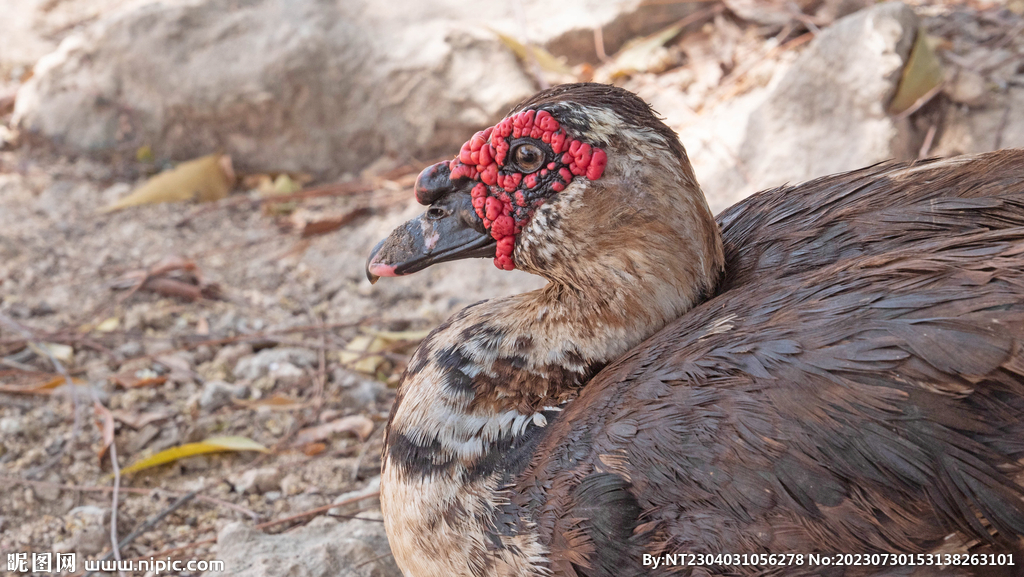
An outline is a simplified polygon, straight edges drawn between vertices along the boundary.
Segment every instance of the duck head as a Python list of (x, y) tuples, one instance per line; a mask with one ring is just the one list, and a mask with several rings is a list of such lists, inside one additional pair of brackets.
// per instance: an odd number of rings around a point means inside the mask
[(430, 166), (419, 175), (415, 187), (416, 200), (429, 207), (423, 215), (406, 223), (377, 245), (367, 261), (368, 279), (409, 274), (439, 262), (476, 257), (491, 257), (500, 270), (522, 269), (563, 285), (582, 287), (617, 276), (670, 278), (706, 289), (715, 282), (723, 264), (720, 235), (677, 135), (661, 122), (644, 101), (627, 91), (607, 85), (585, 83), (560, 86), (544, 91), (519, 105), (499, 123), (472, 136), (455, 159)]

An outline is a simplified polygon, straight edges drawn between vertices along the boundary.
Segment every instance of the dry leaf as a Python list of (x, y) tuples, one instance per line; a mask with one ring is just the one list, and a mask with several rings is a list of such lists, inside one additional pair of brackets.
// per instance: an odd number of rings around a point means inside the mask
[(274, 411), (282, 411), (295, 410), (305, 408), (308, 404), (297, 399), (290, 398), (280, 394), (275, 394), (268, 398), (249, 400), (237, 399), (233, 399), (234, 404), (247, 408), (257, 410), (261, 408), (265, 408)]
[(188, 360), (175, 354), (165, 354), (155, 356), (154, 360), (171, 371), (171, 377), (178, 377), (178, 380), (189, 379), (198, 379), (199, 375), (193, 371)]
[(368, 418), (362, 415), (353, 415), (323, 424), (299, 430), (295, 438), (294, 445), (299, 446), (324, 440), (337, 433), (348, 433), (355, 434), (362, 442), (369, 436), (373, 429), (373, 422)]
[(114, 280), (110, 286), (114, 289), (130, 289), (121, 299), (126, 298), (138, 290), (146, 290), (169, 296), (173, 296), (193, 301), (203, 298), (216, 299), (222, 296), (221, 288), (215, 283), (206, 283), (197, 264), (190, 259), (172, 255), (163, 259), (148, 269), (131, 271)]
[(890, 114), (900, 114), (914, 106), (919, 100), (928, 96), (934, 92), (944, 80), (944, 73), (931, 41), (924, 30), (920, 29), (903, 71), (899, 85), (889, 107)]
[(544, 70), (564, 75), (572, 76), (572, 69), (561, 59), (553, 55), (542, 47), (533, 45), (524, 45), (514, 38), (492, 29), (491, 30), (522, 62), (530, 62), (530, 55), (532, 55), (532, 59)]
[(670, 58), (664, 45), (678, 35), (684, 26), (681, 21), (646, 37), (633, 39), (626, 43), (607, 64), (603, 65), (595, 72), (594, 79), (598, 82), (610, 82), (618, 78), (640, 72), (661, 72)]
[(223, 437), (212, 437), (197, 443), (189, 443), (161, 451), (122, 469), (121, 474), (129, 474), (164, 464), (170, 463), (179, 459), (196, 455), (230, 451), (232, 452), (249, 451), (270, 452), (266, 447), (248, 438), (237, 436), (225, 436)]
[(148, 424), (158, 421), (166, 420), (174, 415), (167, 412), (149, 412), (137, 413), (132, 411), (122, 410), (112, 410), (111, 413), (115, 419), (127, 425), (133, 429), (138, 430)]
[(165, 376), (144, 376), (140, 377), (133, 375), (116, 374), (109, 376), (110, 380), (124, 388), (137, 388), (149, 386), (154, 386), (163, 384), (169, 379)]
[(315, 442), (304, 445), (301, 450), (304, 454), (311, 457), (322, 453), (326, 450), (327, 446), (325, 443), (319, 442)]
[(302, 227), (301, 237), (304, 238), (323, 234), (337, 230), (359, 218), (366, 216), (372, 213), (372, 209), (368, 207), (361, 207), (339, 215), (306, 222)]
[[(25, 394), (37, 394), (48, 395), (52, 394), (61, 387), (66, 385), (66, 378), (62, 375), (53, 375), (40, 382), (25, 384), (12, 384), (0, 383), (0, 392), (4, 393)], [(84, 385), (86, 382), (79, 379), (72, 378), (72, 385)]]
[(114, 418), (111, 412), (107, 408), (97, 401), (94, 401), (93, 405), (94, 411), (98, 421), (96, 427), (102, 431), (102, 443), (101, 447), (97, 452), (98, 458), (101, 462), (114, 440)]
[(129, 195), (104, 208), (102, 212), (106, 213), (137, 205), (194, 200), (209, 202), (221, 199), (227, 196), (235, 181), (235, 175), (230, 156), (214, 154), (179, 164), (175, 168), (153, 176)]

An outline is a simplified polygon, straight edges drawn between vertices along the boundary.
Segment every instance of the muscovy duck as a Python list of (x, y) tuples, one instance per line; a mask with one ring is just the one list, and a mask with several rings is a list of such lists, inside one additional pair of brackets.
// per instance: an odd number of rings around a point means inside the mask
[[(756, 194), (713, 219), (678, 137), (634, 94), (605, 84), (570, 84), (542, 91), (466, 143), (456, 158), (424, 169), (414, 191), (427, 210), (377, 245), (366, 264), (369, 278), (410, 274), (438, 262), (490, 256), (500, 269), (519, 268), (549, 280), (542, 290), (470, 305), (432, 332), (410, 359), (392, 410), (383, 453), (381, 502), (393, 554), (407, 576), (630, 576), (658, 571), (699, 575), (1016, 575), (1021, 569), (1020, 549), (1024, 515), (1024, 149), (909, 164), (887, 163)], [(937, 568), (935, 557), (894, 557), (854, 566), (833, 554), (924, 554), (969, 552), (987, 566)], [(787, 563), (730, 554), (793, 553)], [(680, 553), (718, 557), (665, 557)]]

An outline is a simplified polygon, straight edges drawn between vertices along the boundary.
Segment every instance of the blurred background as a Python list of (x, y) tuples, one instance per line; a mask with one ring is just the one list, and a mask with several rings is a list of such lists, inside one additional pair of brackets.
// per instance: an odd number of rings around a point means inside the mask
[[(451, 263), (370, 286), (362, 269), (369, 249), (395, 226), (420, 212), (410, 188), (422, 167), (454, 155), (466, 139), (538, 89), (576, 80), (614, 83), (639, 93), (678, 132), (715, 213), (759, 190), (895, 159), (907, 161), (1024, 146), (1024, 0), (912, 0), (880, 4), (871, 0), (515, 0), (471, 3), (445, 0), (3, 0), (0, 19), (0, 484), (0, 569), (19, 572), (3, 554), (76, 553), (78, 575), (87, 559), (221, 559), (235, 575), (396, 575), (375, 501), (382, 431), (405, 362), (425, 333), (467, 303), (539, 287), (539, 278), (495, 269), (489, 260)], [(112, 547), (111, 523), (122, 545)]]

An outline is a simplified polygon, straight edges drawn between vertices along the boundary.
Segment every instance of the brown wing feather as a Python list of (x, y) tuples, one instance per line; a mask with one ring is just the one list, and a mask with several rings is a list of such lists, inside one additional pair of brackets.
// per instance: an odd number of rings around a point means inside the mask
[[(580, 575), (644, 574), (638, 562), (643, 552), (928, 551), (953, 530), (978, 541), (1010, 547), (1024, 532), (1024, 488), (1015, 480), (1024, 451), (1024, 151), (1005, 151), (966, 163), (938, 164), (910, 169), (885, 165), (759, 195), (720, 216), (729, 257), (725, 289), (601, 372), (551, 426), (529, 469), (520, 478), (514, 504), (529, 511), (552, 550), (552, 557)], [(609, 487), (616, 478), (642, 513), (633, 518), (620, 512), (633, 510), (621, 491), (591, 491), (580, 500), (581, 485), (596, 475)], [(615, 535), (614, 522), (634, 533), (629, 541)]]

